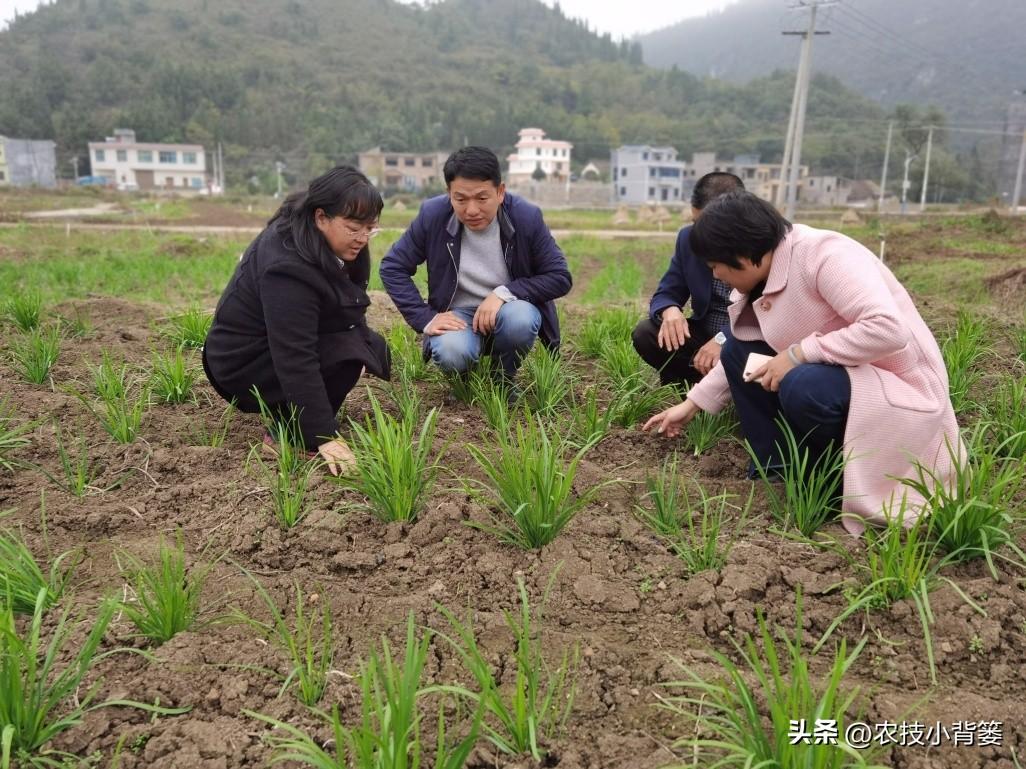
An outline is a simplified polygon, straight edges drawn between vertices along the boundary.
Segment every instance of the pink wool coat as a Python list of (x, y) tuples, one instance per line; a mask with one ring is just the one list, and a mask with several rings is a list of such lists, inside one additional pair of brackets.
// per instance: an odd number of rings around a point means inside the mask
[[(953, 468), (949, 446), (958, 453), (963, 451), (948, 388), (948, 378), (939, 347), (908, 294), (889, 269), (861, 244), (839, 233), (796, 224), (774, 252), (763, 295), (752, 304), (735, 290), (729, 310), (731, 330), (736, 338), (747, 341), (764, 340), (778, 353), (800, 343), (806, 362), (844, 365), (851, 380), (851, 400), (845, 435), (845, 452), (851, 457), (844, 472), (842, 517), (845, 527), (856, 536), (863, 532), (865, 522), (884, 524), (891, 509), (897, 516), (899, 500), (906, 495), (909, 503), (904, 522), (909, 526), (918, 515), (923, 500), (896, 479), (917, 476), (914, 463), (918, 462), (946, 481)], [(717, 413), (730, 402), (730, 392), (722, 365), (717, 365), (687, 396), (706, 412)]]

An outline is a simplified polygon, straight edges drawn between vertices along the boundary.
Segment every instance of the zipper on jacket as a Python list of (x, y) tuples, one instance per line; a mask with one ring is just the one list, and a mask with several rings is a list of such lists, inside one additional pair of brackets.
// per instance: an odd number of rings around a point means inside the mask
[(446, 243), (448, 251), (456, 272), (456, 278), (453, 291), (448, 301), (446, 311), (450, 311), (452, 302), (458, 289), (459, 267), (457, 263), (452, 248), (453, 250), (454, 241), (450, 241)]

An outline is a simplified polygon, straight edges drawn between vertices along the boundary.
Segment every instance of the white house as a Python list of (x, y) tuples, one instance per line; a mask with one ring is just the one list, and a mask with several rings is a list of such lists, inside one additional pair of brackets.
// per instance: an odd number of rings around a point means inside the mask
[(116, 129), (113, 137), (107, 137), (104, 142), (90, 142), (88, 146), (93, 176), (104, 176), (119, 189), (164, 190), (202, 192), (208, 190), (208, 179), (204, 147), (197, 145), (157, 143), (138, 143), (133, 129)]
[(634, 145), (624, 145), (611, 152), (611, 165), (615, 202), (636, 205), (650, 203), (661, 203), (680, 204), (686, 200), (685, 188), (686, 182), (686, 163), (678, 160), (676, 149), (668, 146)]
[(571, 153), (573, 145), (569, 142), (547, 139), (544, 130), (537, 128), (525, 128), (519, 131), (519, 139), (516, 145), (516, 152), (508, 156), (509, 169), (507, 180), (510, 184), (530, 182), (538, 169), (545, 173), (546, 179), (554, 181), (569, 181)]

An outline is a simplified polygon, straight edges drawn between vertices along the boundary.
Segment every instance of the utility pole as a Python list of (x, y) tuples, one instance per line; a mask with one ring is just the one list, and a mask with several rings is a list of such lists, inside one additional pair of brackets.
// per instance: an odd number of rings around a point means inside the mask
[(922, 185), (920, 207), (920, 212), (924, 212), (926, 208), (927, 191), (932, 147), (932, 139), (934, 127), (930, 125), (928, 133), (927, 146), (924, 173)]
[(1011, 214), (1017, 214), (1023, 185), (1024, 167), (1026, 164), (1026, 130), (1024, 130), (1023, 137), (1018, 160), (1018, 164), (1016, 178), (1011, 205)]
[(225, 194), (226, 190), (225, 183), (225, 178), (223, 154), (223, 146), (221, 142), (218, 142), (217, 148), (218, 166), (218, 181), (221, 195)]
[(286, 165), (280, 161), (276, 161), (275, 165), (277, 173), (277, 191), (275, 197), (276, 199), (280, 199), (282, 195), (283, 185), (283, 181), (282, 172)]
[(78, 180), (79, 174), (79, 158), (76, 154), (71, 160), (74, 170), (73, 182)]
[(802, 144), (811, 65), (812, 39), (817, 34), (829, 34), (825, 32), (817, 33), (815, 29), (818, 8), (836, 4), (836, 0), (825, 2), (821, 0), (800, 0), (798, 8), (810, 8), (810, 16), (808, 28), (804, 33), (784, 33), (786, 34), (803, 34), (803, 40), (797, 85), (799, 89), (797, 109), (794, 118), (793, 148), (791, 152), (785, 211), (785, 218), (793, 220), (796, 206), (798, 181), (800, 173)]
[(880, 188), (880, 194), (878, 199), (877, 208), (878, 213), (882, 211), (884, 201), (886, 192), (886, 187), (888, 170), (889, 158), (891, 147), (894, 121), (889, 121), (886, 144)]
[(909, 180), (909, 170), (911, 162), (919, 155), (913, 154), (910, 150), (906, 150), (906, 157), (904, 163), (904, 173), (902, 185), (901, 209), (901, 214), (906, 214), (907, 194), (911, 184)]
[(788, 171), (790, 167), (795, 125), (800, 97), (800, 86), (802, 78), (802, 71), (805, 61), (803, 56), (799, 63), (793, 95), (781, 166), (779, 181), (774, 201), (775, 205), (779, 208), (783, 206), (786, 196)]

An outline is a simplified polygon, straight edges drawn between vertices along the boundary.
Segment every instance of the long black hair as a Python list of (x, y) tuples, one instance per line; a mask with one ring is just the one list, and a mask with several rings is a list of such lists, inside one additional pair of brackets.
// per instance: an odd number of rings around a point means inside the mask
[[(340, 275), (339, 262), (315, 224), (316, 209), (322, 209), (327, 217), (340, 216), (367, 224), (377, 221), (383, 208), (383, 201), (380, 194), (363, 173), (350, 165), (340, 165), (313, 180), (307, 190), (289, 195), (267, 224), (276, 225), (287, 246), (293, 248), (304, 261), (320, 267), (327, 276)], [(346, 265), (346, 272), (353, 281), (365, 287), (370, 278), (370, 263), (369, 248), (365, 246), (354, 261)]]

